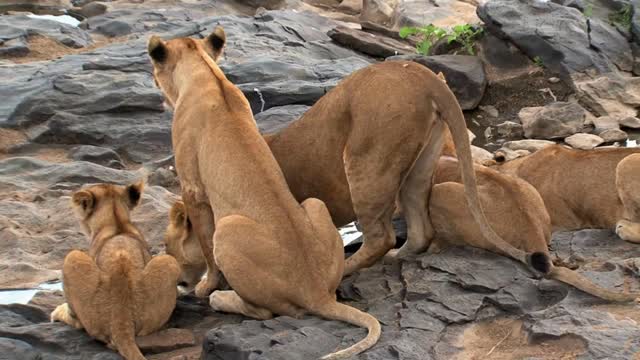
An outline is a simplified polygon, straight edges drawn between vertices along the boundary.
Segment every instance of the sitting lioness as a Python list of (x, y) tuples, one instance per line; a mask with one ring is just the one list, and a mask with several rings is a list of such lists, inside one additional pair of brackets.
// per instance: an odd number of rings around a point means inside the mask
[(95, 185), (76, 192), (72, 197), (72, 205), (84, 228), (91, 238), (89, 253), (75, 250), (66, 255), (63, 266), (63, 286), (66, 303), (57, 307), (50, 316), (52, 321), (61, 321), (77, 328), (84, 328), (89, 335), (116, 348), (118, 352), (128, 360), (144, 358), (136, 344), (135, 337), (149, 334), (158, 330), (168, 321), (176, 303), (176, 285), (181, 270), (175, 259), (167, 255), (158, 256), (152, 259), (147, 244), (142, 235), (130, 221), (129, 213), (141, 200), (142, 183), (132, 185), (120, 186), (105, 184)]
[[(519, 178), (503, 174), (483, 166), (475, 165), (480, 198), (486, 215), (491, 225), (502, 238), (518, 248), (528, 252), (540, 252), (549, 255), (548, 246), (551, 236), (549, 215), (540, 196), (532, 185)], [(435, 230), (434, 239), (428, 251), (436, 253), (451, 245), (468, 245), (500, 253), (500, 251), (482, 236), (476, 223), (473, 219), (466, 201), (457, 159), (443, 155), (439, 160), (429, 204), (432, 223)], [(171, 208), (165, 240), (167, 252), (174, 255), (181, 265), (183, 270), (180, 280), (181, 290), (187, 293), (206, 271), (206, 261), (191, 227), (182, 202), (178, 201)], [(558, 280), (572, 285), (581, 290), (601, 298), (612, 301), (633, 301), (639, 294), (625, 294), (608, 290), (596, 285), (576, 272), (563, 267), (556, 267), (550, 264), (550, 269), (546, 277)]]
[[(549, 255), (548, 248), (551, 238), (551, 221), (542, 198), (533, 186), (525, 181), (514, 176), (505, 175), (484, 166), (475, 165), (481, 203), (492, 228), (506, 241), (527, 252), (541, 252)], [(481, 236), (479, 229), (472, 217), (465, 199), (457, 159), (444, 155), (439, 162), (429, 205), (432, 221), (436, 234), (429, 252), (438, 252), (449, 245), (468, 245), (500, 253), (495, 247)], [(638, 298), (640, 294), (626, 294), (608, 290), (597, 285), (576, 272), (564, 267), (550, 266), (550, 270), (545, 277), (554, 279), (570, 284), (583, 291), (606, 300), (625, 302)], [(181, 256), (178, 261), (184, 261)]]
[(499, 171), (520, 177), (534, 186), (542, 197), (551, 217), (552, 230), (572, 230), (588, 228), (612, 228), (623, 240), (640, 243), (640, 148), (614, 148), (587, 150), (570, 149), (559, 145), (551, 145), (532, 154), (495, 166)]
[(291, 193), (277, 162), (259, 133), (248, 102), (240, 90), (227, 79), (215, 62), (222, 52), (226, 37), (220, 26), (204, 40), (182, 38), (164, 41), (154, 35), (149, 41), (148, 51), (153, 63), (155, 80), (174, 110), (172, 136), (177, 171), (180, 177), (183, 197), (188, 215), (208, 263), (207, 285), (215, 289), (218, 279), (218, 266), (233, 291), (214, 291), (209, 302), (215, 310), (237, 313), (260, 319), (267, 319), (276, 314), (298, 317), (307, 312), (327, 318), (345, 321), (369, 329), (366, 338), (346, 349), (330, 354), (324, 358), (343, 358), (357, 354), (373, 346), (380, 337), (381, 326), (374, 317), (355, 308), (337, 302), (335, 293), (342, 277), (344, 265), (342, 241), (323, 202), (312, 197), (299, 204)]

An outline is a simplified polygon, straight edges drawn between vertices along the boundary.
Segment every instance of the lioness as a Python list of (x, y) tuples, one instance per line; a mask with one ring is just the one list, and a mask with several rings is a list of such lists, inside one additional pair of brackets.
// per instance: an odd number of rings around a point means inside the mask
[(317, 197), (326, 203), (336, 225), (341, 226), (357, 219), (362, 227), (365, 241), (363, 246), (345, 262), (345, 275), (372, 264), (395, 246), (395, 236), (391, 222), (397, 199), (407, 220), (408, 240), (398, 253), (399, 256), (426, 250), (433, 236), (427, 205), (432, 175), (444, 141), (443, 134), (448, 126), (460, 157), (464, 182), (473, 217), (479, 224), (483, 235), (505, 254), (523, 262), (533, 259), (539, 260), (532, 265), (539, 271), (545, 272), (548, 259), (542, 252), (531, 257), (500, 239), (486, 222), (478, 202), (467, 131), (463, 115), (455, 97), (441, 77), (419, 64), (401, 61), (390, 61), (369, 66), (350, 75), (324, 96), (298, 120), (278, 133), (265, 136), (271, 150), (278, 161), (296, 198)]
[[(475, 169), (477, 177), (480, 199), (490, 224), (505, 241), (527, 252), (540, 252), (549, 255), (548, 246), (551, 236), (549, 215), (540, 196), (533, 186), (519, 178), (503, 174), (483, 166), (476, 165)], [(435, 231), (434, 239), (428, 251), (436, 253), (451, 245), (468, 245), (500, 253), (500, 251), (483, 237), (477, 224), (473, 219), (466, 201), (457, 159), (443, 155), (439, 160), (434, 180), (434, 184), (429, 203), (431, 218)], [(206, 261), (191, 227), (182, 202), (178, 201), (171, 208), (165, 240), (167, 252), (174, 255), (181, 265), (183, 270), (180, 281), (182, 291), (187, 293), (206, 271)], [(556, 267), (550, 264), (550, 269), (546, 277), (558, 280), (572, 285), (581, 290), (601, 298), (612, 301), (633, 301), (639, 294), (625, 294), (608, 290), (596, 285), (576, 272), (563, 267)]]
[(553, 145), (544, 148), (530, 155), (500, 164), (496, 166), (499, 171), (517, 176), (532, 184), (540, 192), (551, 218), (552, 230), (571, 230), (589, 228), (612, 228), (623, 240), (640, 243), (640, 177), (640, 148), (613, 148), (589, 150), (577, 150), (558, 145)]
[(167, 255), (158, 256), (152, 259), (147, 244), (142, 235), (130, 221), (129, 213), (140, 201), (143, 183), (120, 186), (106, 184), (95, 185), (75, 192), (72, 197), (72, 205), (84, 228), (91, 238), (89, 253), (73, 250), (66, 256), (63, 266), (63, 288), (67, 303), (57, 307), (50, 316), (52, 321), (59, 320), (77, 328), (83, 328), (93, 337), (115, 347), (119, 353), (127, 359), (145, 359), (135, 343), (135, 336), (149, 334), (160, 329), (168, 320), (176, 304), (176, 285), (181, 270), (175, 259)]
[(342, 242), (323, 201), (310, 198), (299, 204), (289, 190), (282, 172), (264, 140), (259, 133), (248, 102), (240, 90), (227, 79), (215, 62), (222, 53), (226, 38), (222, 28), (218, 27), (205, 39), (182, 38), (164, 41), (154, 35), (147, 43), (156, 82), (174, 109), (172, 136), (177, 171), (180, 177), (183, 197), (188, 215), (208, 263), (206, 288), (216, 288), (219, 268), (233, 290), (212, 292), (210, 303), (215, 310), (237, 313), (260, 319), (270, 319), (273, 313), (297, 317), (307, 312), (328, 318), (345, 321), (369, 329), (366, 338), (346, 349), (330, 354), (324, 358), (343, 358), (357, 354), (373, 346), (380, 336), (381, 326), (374, 317), (357, 309), (337, 302), (335, 291), (342, 277), (344, 265)]
[[(476, 164), (475, 168), (482, 205), (490, 224), (501, 237), (518, 248), (528, 252), (541, 252), (549, 255), (548, 246), (551, 239), (551, 221), (542, 198), (533, 186), (525, 181), (514, 176), (502, 174), (495, 170)], [(432, 221), (436, 234), (429, 252), (438, 252), (449, 245), (469, 245), (500, 253), (495, 247), (481, 236), (478, 226), (472, 218), (465, 199), (457, 160), (452, 157), (444, 156), (440, 158), (434, 181), (434, 185), (429, 204)], [(608, 290), (597, 285), (578, 273), (567, 268), (550, 265), (550, 269), (546, 277), (558, 280), (570, 284), (583, 291), (607, 300), (626, 302), (638, 298), (640, 294), (626, 294)]]

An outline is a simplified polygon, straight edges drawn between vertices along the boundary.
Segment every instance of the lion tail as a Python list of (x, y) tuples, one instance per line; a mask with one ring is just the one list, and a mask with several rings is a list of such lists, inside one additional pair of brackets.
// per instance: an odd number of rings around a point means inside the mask
[(569, 284), (584, 292), (588, 293), (602, 299), (615, 302), (630, 302), (640, 297), (640, 294), (636, 293), (625, 293), (608, 290), (595, 284), (591, 281), (580, 274), (570, 269), (563, 267), (557, 267), (553, 266), (550, 271), (547, 277)]
[(455, 96), (446, 84), (437, 79), (434, 83), (438, 85), (431, 88), (431, 94), (434, 100), (434, 106), (441, 120), (445, 122), (451, 133), (456, 152), (458, 156), (465, 194), (473, 217), (480, 228), (482, 235), (502, 253), (531, 266), (536, 270), (544, 274), (548, 273), (551, 262), (547, 254), (540, 252), (528, 254), (503, 240), (489, 224), (480, 203), (471, 153), (471, 149), (464, 116)]
[(313, 311), (316, 314), (329, 319), (342, 321), (359, 326), (367, 328), (368, 332), (367, 336), (362, 340), (347, 348), (327, 355), (320, 359), (326, 360), (345, 359), (360, 353), (372, 347), (378, 340), (381, 334), (381, 326), (379, 322), (374, 316), (350, 306), (338, 302), (334, 300), (319, 308)]
[(114, 344), (120, 354), (127, 360), (145, 360), (135, 341), (135, 325), (133, 313), (134, 309), (134, 300), (132, 290), (130, 272), (132, 265), (124, 251), (118, 251), (116, 254), (116, 265), (114, 270), (109, 277), (112, 305), (110, 317), (111, 342)]

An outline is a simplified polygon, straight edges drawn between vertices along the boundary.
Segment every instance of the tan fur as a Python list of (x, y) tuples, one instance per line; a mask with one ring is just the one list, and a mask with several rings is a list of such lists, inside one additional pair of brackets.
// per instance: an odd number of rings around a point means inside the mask
[[(540, 195), (533, 186), (523, 180), (513, 176), (505, 175), (484, 166), (476, 165), (475, 169), (477, 177), (480, 199), (490, 224), (501, 237), (513, 245), (527, 252), (540, 252), (549, 255), (548, 246), (551, 239), (551, 220)], [(436, 236), (429, 252), (437, 252), (450, 245), (468, 245), (500, 253), (495, 247), (481, 236), (478, 226), (473, 220), (465, 199), (457, 159), (445, 156), (439, 162), (429, 205)], [(589, 280), (569, 269), (550, 265), (550, 270), (546, 277), (558, 280), (572, 285), (588, 293), (607, 300), (624, 302), (636, 299), (640, 294), (625, 294), (608, 290), (594, 284)]]
[(544, 201), (551, 218), (552, 230), (574, 230), (588, 228), (603, 228), (614, 229), (622, 239), (632, 242), (640, 242), (640, 181), (638, 175), (640, 171), (640, 149), (623, 148), (596, 149), (591, 151), (570, 149), (559, 145), (546, 147), (530, 155), (507, 162), (496, 167), (499, 171), (517, 176), (527, 181), (537, 189)]
[(125, 187), (107, 184), (94, 185), (76, 192), (72, 197), (72, 205), (91, 241), (89, 253), (74, 250), (66, 256), (63, 266), (63, 285), (66, 303), (57, 307), (51, 315), (51, 321), (61, 321), (77, 328), (84, 328), (91, 337), (112, 345), (127, 359), (144, 359), (135, 342), (135, 336), (147, 335), (160, 329), (168, 320), (176, 304), (176, 282), (180, 272), (179, 266), (173, 257), (166, 255), (151, 258), (148, 246), (142, 235), (130, 221), (129, 212), (139, 203), (143, 185), (139, 183)]
[[(289, 190), (282, 172), (257, 128), (247, 101), (238, 88), (228, 81), (215, 62), (222, 51), (225, 35), (219, 26), (207, 39), (199, 40), (185, 38), (163, 41), (156, 37), (150, 38), (149, 47), (156, 81), (175, 110), (172, 131), (177, 173), (180, 177), (185, 208), (208, 265), (207, 278), (196, 287), (197, 294), (202, 295), (217, 287), (219, 268), (234, 291), (216, 291), (210, 297), (210, 304), (216, 310), (240, 313), (260, 319), (270, 318), (273, 313), (297, 317), (308, 312), (328, 318), (345, 321), (368, 329), (369, 335), (351, 347), (331, 354), (324, 358), (345, 358), (366, 350), (377, 342), (381, 329), (379, 322), (371, 315), (337, 302), (335, 292), (343, 274), (344, 256), (340, 237), (323, 202), (310, 197), (299, 204)], [(213, 252), (210, 244), (213, 236)]]

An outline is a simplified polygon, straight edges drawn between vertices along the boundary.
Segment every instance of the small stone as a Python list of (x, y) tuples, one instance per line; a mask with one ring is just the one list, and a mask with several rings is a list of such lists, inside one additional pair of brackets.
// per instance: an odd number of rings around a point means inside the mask
[(599, 136), (591, 134), (579, 133), (568, 137), (564, 139), (565, 142), (574, 148), (579, 149), (586, 150), (590, 150), (603, 143), (605, 141)]
[(514, 151), (521, 150), (526, 150), (530, 152), (535, 152), (547, 146), (554, 145), (557, 143), (547, 140), (523, 139), (525, 140), (521, 140), (509, 141), (504, 143), (503, 147)]
[(486, 139), (488, 139), (492, 138), (492, 132), (491, 127), (487, 127), (484, 132), (484, 135)]
[(625, 127), (632, 128), (637, 129), (635, 128), (640, 128), (640, 119), (637, 117), (625, 117), (619, 121), (619, 125)]
[(627, 133), (619, 129), (608, 129), (599, 133), (598, 136), (599, 136), (603, 139), (605, 143), (613, 143), (613, 142), (626, 140), (628, 137)]
[(521, 124), (510, 121), (506, 121), (496, 126), (498, 135), (505, 137), (522, 137), (523, 133), (523, 127)]
[(482, 106), (482, 105), (478, 107), (484, 112), (490, 116), (496, 118), (499, 116), (499, 112), (494, 106), (490, 105)]
[(560, 82), (560, 79), (557, 77), (552, 77), (548, 79), (549, 82), (553, 84)]

